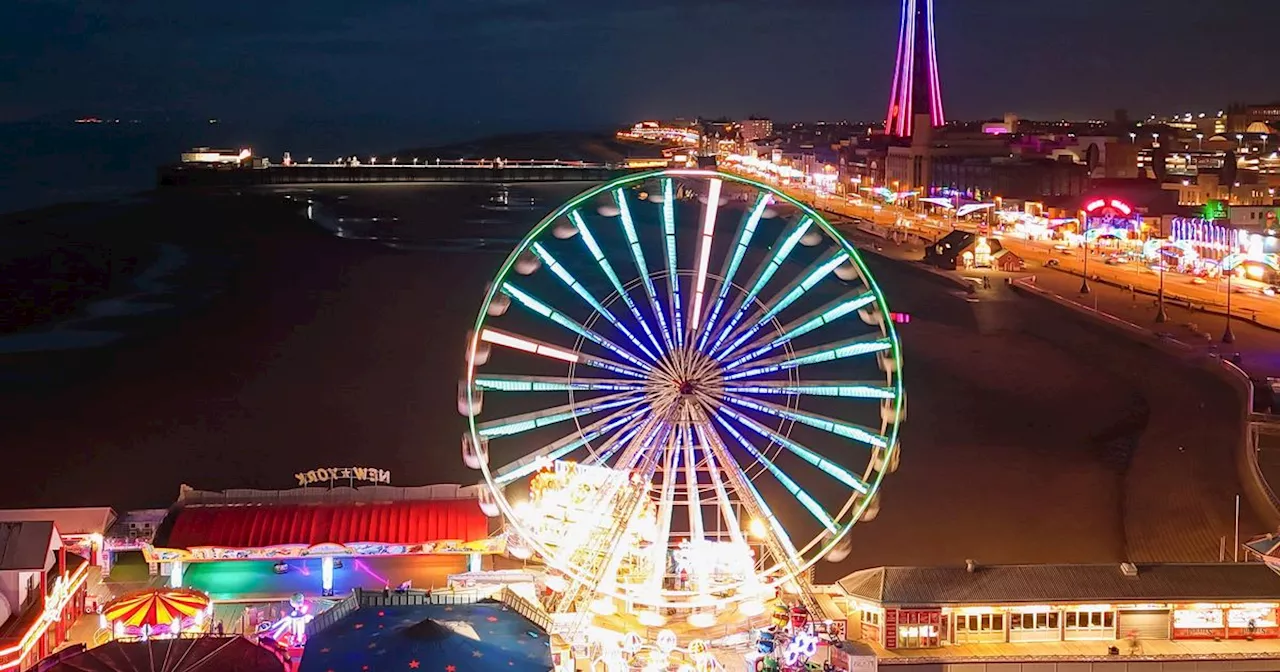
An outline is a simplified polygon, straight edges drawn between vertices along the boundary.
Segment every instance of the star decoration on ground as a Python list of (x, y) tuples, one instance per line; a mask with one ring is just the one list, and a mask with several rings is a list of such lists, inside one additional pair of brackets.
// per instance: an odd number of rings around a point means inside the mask
[(473, 650), (472, 655), (475, 658), (480, 658), (484, 655), (481, 651), (477, 650)]
[(410, 669), (417, 669), (421, 666), (419, 661), (415, 659), (416, 660), (411, 660), (408, 665)]
[(445, 668), (445, 672), (456, 672), (456, 666), (452, 665), (447, 665)]
[(363, 628), (364, 627), (364, 623), (356, 623), (353, 628), (358, 630)]
[(331, 649), (327, 647), (320, 649), (320, 653), (321, 653), (325, 654), (330, 653)]
[(496, 622), (500, 619), (494, 616), (489, 616), (485, 619), (489, 622)]

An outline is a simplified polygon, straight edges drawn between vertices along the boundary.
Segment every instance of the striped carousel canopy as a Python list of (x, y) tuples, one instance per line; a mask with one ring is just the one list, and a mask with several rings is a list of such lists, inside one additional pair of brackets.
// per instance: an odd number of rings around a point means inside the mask
[(145, 626), (169, 626), (180, 618), (184, 624), (194, 619), (198, 613), (207, 609), (211, 602), (208, 595), (200, 591), (189, 589), (152, 589), (123, 595), (113, 600), (104, 606), (103, 615), (113, 628), (117, 622), (128, 628), (141, 628)]

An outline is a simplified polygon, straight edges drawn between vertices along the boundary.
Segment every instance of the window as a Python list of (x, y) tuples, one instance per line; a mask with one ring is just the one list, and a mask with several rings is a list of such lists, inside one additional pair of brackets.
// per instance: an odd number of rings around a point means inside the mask
[(861, 609), (861, 622), (868, 625), (874, 625), (878, 626), (880, 623), (880, 616), (878, 611), (869, 609)]
[(1059, 612), (1043, 612), (1036, 613), (1010, 614), (1010, 630), (1056, 630), (1059, 626)]
[(1107, 611), (1072, 611), (1065, 614), (1065, 627), (1071, 629), (1110, 629), (1114, 627), (1115, 612)]
[(956, 616), (956, 631), (963, 631), (980, 632), (991, 631), (1003, 631), (1004, 623), (1002, 614), (961, 614)]

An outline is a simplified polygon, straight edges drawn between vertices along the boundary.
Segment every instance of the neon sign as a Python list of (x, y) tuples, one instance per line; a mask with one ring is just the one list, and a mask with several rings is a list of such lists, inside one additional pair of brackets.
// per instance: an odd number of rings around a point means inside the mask
[(1109, 207), (1126, 216), (1132, 215), (1133, 209), (1126, 203), (1117, 199), (1098, 199), (1086, 204), (1085, 211), (1091, 214), (1101, 209)]

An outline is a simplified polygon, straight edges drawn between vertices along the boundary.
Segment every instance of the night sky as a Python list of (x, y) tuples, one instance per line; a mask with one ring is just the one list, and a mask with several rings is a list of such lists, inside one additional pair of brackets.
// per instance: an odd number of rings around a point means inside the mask
[[(465, 125), (488, 131), (606, 126), (647, 117), (762, 114), (784, 119), (869, 119), (883, 115), (897, 33), (898, 3), (892, 0), (309, 0), (6, 0), (0, 22), (0, 122), (68, 116), (146, 114), (280, 121), (315, 118)], [(1213, 111), (1231, 101), (1280, 99), (1273, 57), (1267, 58), (1269, 34), (1280, 21), (1280, 1), (1257, 0), (937, 0), (939, 55), (948, 116), (974, 119), (1014, 111), (1025, 117), (1106, 116), (1121, 106), (1138, 116), (1156, 112)]]

